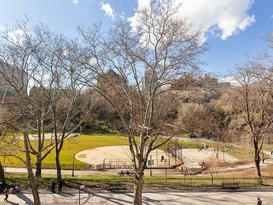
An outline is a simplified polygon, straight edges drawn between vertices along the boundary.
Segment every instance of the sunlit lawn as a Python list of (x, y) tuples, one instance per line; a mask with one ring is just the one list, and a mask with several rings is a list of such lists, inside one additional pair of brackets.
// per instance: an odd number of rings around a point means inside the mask
[[(126, 137), (120, 135), (108, 134), (92, 134), (88, 135), (83, 135), (66, 139), (60, 157), (61, 163), (63, 168), (71, 168), (73, 161), (73, 155), (83, 150), (90, 149), (97, 147), (106, 146), (119, 146), (128, 144)], [(0, 160), (4, 166), (19, 167), (26, 167), (20, 160), (13, 157), (5, 157), (5, 161), (3, 155)], [(55, 150), (52, 150), (50, 154), (44, 159), (43, 164), (43, 168), (55, 168)], [(84, 166), (85, 164), (75, 159), (75, 168), (79, 168)], [(32, 157), (32, 163), (35, 164), (35, 157)], [(18, 153), (18, 155), (24, 157), (24, 153)]]
[[(108, 146), (116, 146), (129, 145), (126, 137), (121, 135), (109, 134), (90, 134), (88, 135), (82, 135), (66, 139), (63, 148), (61, 152), (60, 158), (61, 164), (63, 169), (71, 169), (73, 161), (73, 155), (83, 150), (90, 149), (97, 147)], [(166, 149), (169, 147), (173, 147), (177, 146), (177, 148), (181, 146), (184, 148), (197, 148), (203, 144), (202, 140), (193, 140), (185, 141), (181, 142), (176, 140), (170, 140), (166, 145), (162, 146), (162, 149)], [(226, 146), (224, 151), (240, 159), (249, 159), (253, 156), (252, 152), (248, 152), (245, 150), (231, 148)], [(20, 160), (13, 157), (6, 157), (0, 156), (1, 161), (4, 166), (17, 167), (26, 167)], [(42, 164), (43, 164), (43, 168), (55, 168), (55, 150), (52, 150), (50, 154), (46, 157)], [(75, 162), (75, 169), (82, 168), (86, 165), (85, 164), (75, 159), (74, 164)], [(210, 147), (208, 148), (217, 147), (217, 143), (211, 143), (205, 142)], [(24, 153), (19, 151), (17, 155), (24, 157)], [(36, 159), (32, 155), (32, 164), (35, 164)], [(163, 139), (159, 140), (161, 143)], [(223, 147), (219, 150), (222, 151)]]

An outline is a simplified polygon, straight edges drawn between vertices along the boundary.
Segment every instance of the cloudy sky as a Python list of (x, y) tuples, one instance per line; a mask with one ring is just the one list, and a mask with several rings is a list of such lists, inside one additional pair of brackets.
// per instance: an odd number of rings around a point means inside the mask
[[(207, 65), (203, 67), (204, 70), (219, 75), (226, 75), (233, 69), (236, 64), (241, 62), (248, 56), (253, 56), (267, 46), (263, 39), (269, 32), (273, 30), (273, 0), (176, 0), (177, 4), (182, 2), (183, 5), (180, 12), (180, 17), (186, 17), (188, 21), (201, 26), (203, 30), (205, 38), (209, 46), (209, 52), (204, 55)], [(76, 27), (82, 25), (89, 26), (100, 21), (104, 27), (107, 28), (114, 24), (120, 18), (127, 18), (134, 23), (137, 9), (149, 6), (149, 0), (0, 0), (0, 28), (13, 25), (17, 19), (27, 18), (34, 23), (39, 22), (46, 24), (53, 30), (64, 34), (68, 36), (72, 36), (76, 35)]]

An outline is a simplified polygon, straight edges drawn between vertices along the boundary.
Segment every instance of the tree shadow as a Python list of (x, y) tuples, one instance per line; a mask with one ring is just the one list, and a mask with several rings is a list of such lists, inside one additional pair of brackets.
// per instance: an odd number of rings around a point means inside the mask
[(82, 190), (80, 191), (89, 195), (85, 198), (81, 198), (82, 203), (84, 204), (88, 202), (92, 197), (96, 197), (101, 198), (107, 201), (107, 203), (117, 204), (118, 205), (131, 204), (133, 200), (132, 196), (130, 194), (126, 193), (120, 193), (118, 194), (124, 195), (128, 195), (131, 199), (132, 200), (127, 200), (120, 198), (116, 198), (111, 195), (109, 196), (105, 196), (101, 195), (98, 193), (88, 190)]
[(76, 194), (69, 192), (61, 191), (63, 192), (60, 192), (56, 193), (64, 197), (71, 197), (76, 195)]
[[(22, 200), (27, 204), (31, 205), (35, 205), (34, 204), (30, 198), (29, 200), (28, 196), (27, 198), (25, 194), (21, 193), (15, 195), (17, 196), (17, 197)], [(16, 202), (15, 204), (17, 204)]]
[[(8, 200), (9, 201), (7, 201), (4, 203), (3, 204), (17, 205), (19, 205), (19, 203), (15, 203)], [(2, 203), (1, 202), (1, 204), (2, 204)]]

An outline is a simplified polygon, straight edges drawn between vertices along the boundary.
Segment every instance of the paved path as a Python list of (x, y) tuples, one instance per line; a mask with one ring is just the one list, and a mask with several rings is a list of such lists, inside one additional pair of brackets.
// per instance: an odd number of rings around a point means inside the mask
[[(127, 170), (125, 169), (108, 169), (103, 171), (91, 170), (74, 170), (74, 173), (75, 177), (87, 176), (98, 175), (118, 175), (118, 172), (120, 172), (120, 170)], [(8, 167), (4, 168), (5, 172), (14, 173), (27, 173), (27, 169), (25, 168), (15, 168)], [(42, 175), (47, 174), (49, 174), (56, 175), (57, 173), (56, 169), (42, 169)], [(152, 171), (153, 175), (165, 175), (166, 171), (165, 169), (153, 169)], [(181, 175), (181, 172), (178, 170), (172, 169), (168, 169), (168, 174), (171, 175)], [(62, 170), (62, 175), (71, 175), (72, 177), (72, 170)], [(145, 175), (148, 176), (150, 173), (150, 169), (146, 169), (145, 171)], [(35, 169), (33, 169), (33, 172), (35, 172)]]
[[(243, 205), (241, 204), (249, 205), (256, 204), (257, 197), (260, 197), (263, 201), (263, 205), (268, 205), (272, 204), (272, 192), (266, 192), (182, 192), (170, 192), (148, 193), (143, 193), (143, 205), (212, 205)], [(40, 193), (41, 205), (60, 205), (58, 204), (67, 205), (75, 205), (79, 204), (84, 205), (128, 205), (132, 204), (133, 197), (133, 193), (101, 193), (93, 192), (87, 193), (81, 192), (80, 196), (78, 191), (73, 192), (67, 192), (60, 194)], [(33, 205), (32, 195), (29, 193), (19, 193), (17, 194), (13, 194), (9, 196), (9, 202), (0, 202), (2, 204), (24, 205), (26, 204)], [(0, 195), (0, 197), (4, 199), (4, 195)]]

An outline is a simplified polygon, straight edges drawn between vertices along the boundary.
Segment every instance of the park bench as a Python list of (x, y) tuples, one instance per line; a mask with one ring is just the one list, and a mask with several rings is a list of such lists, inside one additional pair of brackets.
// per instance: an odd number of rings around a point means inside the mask
[(230, 183), (226, 183), (224, 181), (221, 185), (223, 189), (235, 189), (239, 188), (239, 184), (235, 182)]
[(133, 176), (134, 174), (134, 172), (130, 170), (120, 170), (122, 171), (118, 172), (118, 175), (121, 176)]

